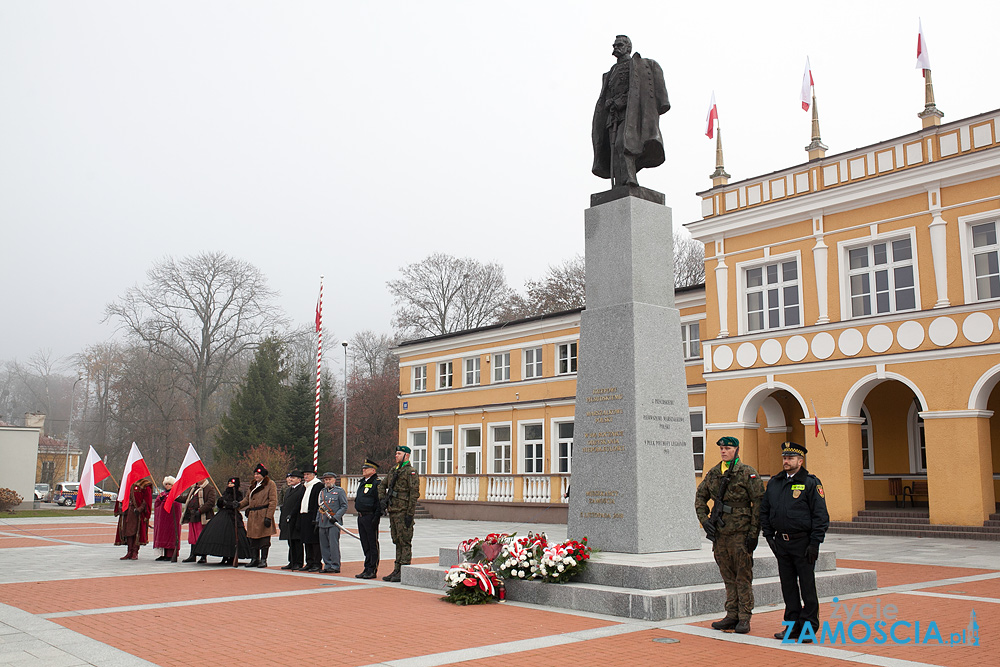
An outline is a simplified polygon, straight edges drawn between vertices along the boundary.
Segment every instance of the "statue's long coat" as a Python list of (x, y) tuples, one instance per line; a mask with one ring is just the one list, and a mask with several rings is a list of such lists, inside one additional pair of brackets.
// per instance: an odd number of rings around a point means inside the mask
[[(668, 111), (670, 107), (662, 70), (656, 61), (643, 58), (637, 53), (632, 56), (631, 62), (629, 94), (624, 126), (625, 132), (625, 150), (627, 154), (636, 156), (636, 170), (658, 166), (664, 162), (665, 154), (659, 127), (659, 116)], [(603, 76), (601, 95), (598, 100), (593, 119), (592, 137), (594, 150), (594, 161), (592, 172), (602, 178), (610, 178), (611, 147), (606, 127), (607, 113), (604, 104), (610, 71)]]

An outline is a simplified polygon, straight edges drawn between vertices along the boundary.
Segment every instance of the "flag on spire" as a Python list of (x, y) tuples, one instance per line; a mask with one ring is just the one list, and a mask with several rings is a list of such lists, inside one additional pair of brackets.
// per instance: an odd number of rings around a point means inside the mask
[(922, 23), (918, 17), (918, 29), (917, 52), (916, 69), (928, 70), (931, 69), (928, 47), (926, 39), (922, 30)]
[(707, 124), (706, 135), (710, 139), (714, 138), (715, 125), (718, 120), (718, 112), (714, 94), (714, 90), (711, 97), (710, 108), (708, 112), (706, 120)]
[(803, 111), (809, 111), (812, 97), (812, 88), (814, 85), (814, 81), (812, 75), (808, 55), (807, 58), (802, 82), (801, 95), (801, 103)]
[(76, 501), (75, 510), (95, 502), (95, 484), (110, 476), (110, 472), (91, 445), (82, 471)]
[(122, 504), (121, 509), (123, 511), (128, 508), (131, 486), (136, 482), (151, 475), (142, 455), (134, 441), (133, 441), (128, 457), (122, 477), (119, 497)]
[(171, 512), (174, 501), (182, 492), (197, 483), (210, 477), (209, 473), (193, 447), (190, 443), (174, 484), (167, 496), (165, 503), (167, 511)]

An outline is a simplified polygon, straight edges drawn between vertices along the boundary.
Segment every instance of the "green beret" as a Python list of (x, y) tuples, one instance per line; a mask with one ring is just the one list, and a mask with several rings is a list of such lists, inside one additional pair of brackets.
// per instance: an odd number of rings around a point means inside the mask
[(396, 451), (401, 451), (407, 454), (411, 454), (411, 448), (407, 446), (403, 445), (401, 445), (396, 448)]
[(736, 448), (739, 448), (740, 444), (738, 439), (732, 436), (724, 436), (718, 440), (716, 444), (721, 447), (724, 446)]

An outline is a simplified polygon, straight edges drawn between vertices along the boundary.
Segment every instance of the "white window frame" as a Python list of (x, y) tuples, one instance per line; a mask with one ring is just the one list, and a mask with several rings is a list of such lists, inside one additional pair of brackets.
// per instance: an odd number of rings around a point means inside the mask
[[(509, 382), (511, 377), (510, 372), (510, 366), (511, 354), (509, 350), (502, 352), (497, 352), (492, 354), (492, 368), (491, 373), (492, 383), (498, 383)], [(497, 377), (498, 371), (502, 377)], [(499, 358), (501, 363), (497, 364)]]
[[(767, 332), (799, 328), (804, 327), (805, 307), (803, 300), (803, 264), (800, 250), (792, 252), (772, 255), (736, 263), (736, 270), (739, 282), (739, 291), (737, 300), (738, 320), (738, 330), (740, 334), (755, 334)], [(764, 328), (750, 332), (749, 327), (747, 306), (746, 302), (748, 290), (747, 283), (747, 272), (760, 267), (765, 273), (767, 265), (784, 263), (790, 261), (795, 261), (797, 270), (796, 283), (799, 314), (799, 323), (792, 325), (782, 325), (775, 327), (767, 326), (767, 307), (764, 311)], [(779, 309), (781, 322), (784, 323), (784, 305)], [(781, 271), (779, 266), (779, 280)], [(779, 297), (783, 300), (779, 290)], [(767, 289), (765, 284), (763, 291)]]
[(464, 358), (463, 363), (463, 386), (477, 386), (481, 384), (481, 356)]
[[(685, 321), (681, 321), (681, 343), (683, 358), (685, 360), (693, 360), (702, 358), (700, 331), (700, 319)], [(692, 328), (698, 329), (693, 338), (692, 336)], [(692, 350), (692, 342), (697, 346), (697, 350)]]
[(426, 392), (427, 390), (427, 365), (416, 365), (411, 368), (411, 384), (413, 393)]
[[(521, 464), (521, 471), (525, 474), (540, 475), (545, 473), (545, 446), (545, 435), (544, 420), (518, 421), (518, 451)], [(530, 427), (538, 427), (539, 438), (528, 441), (526, 430)], [(532, 456), (528, 459), (528, 449), (530, 445)]]
[[(454, 456), (455, 452), (454, 429), (450, 426), (433, 429), (434, 443), (434, 455), (433, 468), (436, 474), (444, 474), (449, 475), (454, 473)], [(446, 445), (441, 444), (440, 439), (443, 434), (448, 434), (451, 438), (451, 443)]]
[(543, 377), (543, 372), (544, 368), (543, 361), (543, 349), (540, 345), (535, 347), (524, 348), (521, 350), (522, 364), (522, 380), (537, 379)]
[[(695, 473), (702, 473), (704, 469), (705, 448), (707, 439), (706, 422), (706, 407), (689, 407), (689, 423), (690, 421), (690, 415), (696, 413), (700, 414), (702, 426), (701, 431), (696, 431), (691, 425), (692, 447), (692, 451)], [(701, 449), (699, 453), (696, 440), (699, 436), (701, 439)], [(700, 454), (702, 458), (702, 466), (697, 465), (697, 457)]]
[[(489, 474), (514, 474), (513, 459), (513, 449), (514, 427), (512, 422), (500, 422), (488, 423), (486, 426), (487, 430), (489, 462)], [(505, 458), (500, 459), (501, 463), (501, 470), (497, 471), (497, 461), (494, 448), (496, 447), (495, 432), (498, 428), (503, 428), (506, 427), (510, 436), (508, 443), (508, 451)], [(505, 461), (506, 465), (502, 465)]]
[[(922, 309), (921, 302), (919, 250), (916, 240), (915, 228), (908, 228), (841, 241), (837, 245), (840, 278), (839, 283), (841, 302), (841, 319), (845, 321), (884, 316), (902, 313), (915, 313)], [(913, 268), (915, 303), (914, 309), (899, 310), (894, 307), (887, 313), (877, 313), (874, 301), (872, 305), (873, 313), (866, 315), (853, 315), (852, 310), (850, 282), (851, 274), (849, 254), (850, 250), (871, 246), (878, 243), (890, 243), (903, 238), (909, 238), (912, 256), (910, 262)], [(894, 303), (895, 298), (894, 293), (892, 297)], [(874, 299), (874, 289), (872, 293)]]
[(437, 377), (437, 389), (448, 389), (454, 387), (454, 382), (453, 361), (446, 361), (437, 363), (438, 374)]
[(963, 281), (965, 303), (971, 303), (996, 300), (997, 297), (978, 298), (978, 294), (973, 256), (975, 252), (972, 241), (972, 227), (992, 221), (997, 224), (998, 237), (1000, 237), (1000, 209), (993, 210), (970, 215), (962, 216), (958, 218)]
[[(483, 460), (483, 426), (478, 424), (459, 427), (459, 445), (460, 451), (457, 461), (459, 474), (482, 474)], [(467, 453), (472, 450), (476, 450), (479, 467), (478, 471), (468, 471), (466, 463)], [(474, 430), (479, 431), (480, 434), (478, 447), (470, 448), (467, 445), (467, 433)]]
[[(561, 343), (556, 346), (556, 375), (569, 375), (577, 373), (578, 363), (578, 341), (569, 341), (571, 342)], [(566, 370), (561, 370), (565, 361)]]
[[(411, 449), (411, 464), (418, 473), (422, 475), (426, 474), (427, 467), (428, 463), (427, 458), (428, 446), (427, 448), (428, 432), (427, 428), (407, 429), (407, 441), (408, 445)], [(422, 446), (416, 445), (416, 436), (422, 434), (424, 443)]]
[(924, 426), (924, 421), (919, 415), (920, 410), (915, 401), (911, 401), (907, 418), (907, 430), (910, 470), (911, 474), (927, 473), (927, 470), (922, 461), (926, 458), (926, 444)]
[[(551, 422), (551, 440), (552, 444), (550, 456), (552, 474), (571, 474), (572, 470), (572, 455), (573, 443), (575, 436), (575, 423), (573, 418), (565, 419), (553, 419)], [(573, 425), (574, 434), (573, 438), (568, 439), (560, 437), (560, 425), (567, 424)], [(560, 454), (560, 448), (563, 442), (568, 442), (566, 462), (567, 469), (564, 471), (560, 470), (562, 461)]]
[[(875, 470), (874, 459), (873, 433), (871, 416), (866, 406), (862, 405), (861, 411), (861, 415), (865, 420), (860, 427), (862, 434), (861, 443), (862, 441), (862, 466), (863, 474), (874, 474)], [(868, 457), (868, 465), (864, 467), (864, 454), (867, 449)], [(867, 441), (867, 447), (864, 446)]]

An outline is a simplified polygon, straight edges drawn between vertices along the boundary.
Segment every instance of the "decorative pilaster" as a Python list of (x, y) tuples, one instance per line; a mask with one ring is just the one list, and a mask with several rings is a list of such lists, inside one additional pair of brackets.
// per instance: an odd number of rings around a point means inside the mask
[(728, 325), (728, 267), (725, 262), (724, 255), (721, 251), (721, 242), (717, 242), (718, 259), (715, 274), (718, 304), (719, 326), (718, 338), (724, 338), (729, 336)]
[(827, 289), (828, 275), (828, 247), (825, 243), (822, 236), (818, 236), (815, 244), (813, 248), (813, 258), (815, 273), (815, 281), (817, 293), (817, 303), (819, 312), (816, 324), (825, 324), (830, 322), (828, 314), (828, 293)]
[(947, 222), (942, 216), (940, 204), (940, 193), (937, 189), (928, 193), (932, 221), (929, 225), (929, 229), (937, 299), (933, 307), (940, 308), (949, 306), (947, 270)]

